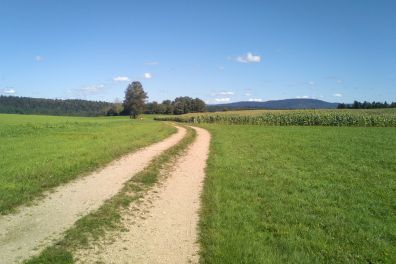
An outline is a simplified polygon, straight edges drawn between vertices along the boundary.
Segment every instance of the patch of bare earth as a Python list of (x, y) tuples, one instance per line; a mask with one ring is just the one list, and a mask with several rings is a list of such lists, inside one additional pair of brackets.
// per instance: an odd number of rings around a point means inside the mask
[(125, 230), (111, 233), (101, 240), (93, 242), (89, 248), (81, 249), (74, 253), (78, 263), (195, 263), (199, 262), (197, 238), (198, 215), (200, 204), (200, 195), (202, 190), (205, 173), (206, 161), (208, 156), (210, 140), (210, 135), (205, 129), (195, 128), (197, 132), (197, 138), (189, 147), (184, 155), (180, 157), (167, 173), (167, 177), (151, 189), (139, 203), (135, 203), (122, 213)]
[(54, 192), (47, 194), (44, 199), (38, 201), (37, 204), (29, 207), (20, 207), (17, 213), (3, 216), (0, 216), (0, 261), (2, 264), (17, 263), (34, 255), (49, 245), (55, 240), (60, 238), (63, 232), (72, 226), (78, 219), (92, 211), (97, 209), (102, 205), (104, 201), (116, 194), (131, 177), (146, 167), (152, 159), (179, 142), (186, 135), (186, 128), (177, 127), (179, 132), (164, 140), (125, 156), (111, 163), (105, 167), (91, 174), (65, 185), (56, 188)]

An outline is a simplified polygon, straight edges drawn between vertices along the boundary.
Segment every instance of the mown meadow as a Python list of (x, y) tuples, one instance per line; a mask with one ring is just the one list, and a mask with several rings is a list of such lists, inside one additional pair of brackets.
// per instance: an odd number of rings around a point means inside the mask
[(176, 131), (173, 127), (161, 122), (154, 122), (151, 117), (140, 120), (131, 120), (127, 117), (102, 117), (102, 118), (46, 116), (0, 114), (0, 214), (7, 214), (20, 204), (29, 203), (45, 191), (75, 178), (80, 175), (90, 172), (122, 155), (161, 140), (168, 136)]
[(212, 142), (203, 197), (203, 209), (201, 213), (201, 254), (203, 263), (396, 263), (396, 128), (316, 127), (273, 127), (245, 125), (202, 125), (212, 133)]
[[(212, 141), (204, 188), (200, 227), (201, 263), (396, 263), (396, 127), (388, 127), (278, 126), (219, 123), (198, 123), (212, 133)], [(204, 114), (208, 116), (224, 116), (228, 119), (232, 116), (232, 112)], [(243, 112), (236, 112), (235, 121), (240, 116), (250, 116)], [(360, 114), (364, 115), (368, 113), (364, 109)], [(382, 115), (383, 111), (377, 110), (378, 114)], [(303, 115), (305, 111), (295, 111)], [(322, 111), (326, 114), (332, 111)]]
[[(157, 119), (190, 122), (207, 129), (212, 133), (212, 139), (200, 215), (201, 263), (396, 263), (396, 144), (395, 109), (386, 110), (246, 111), (166, 116)], [(164, 122), (154, 122), (150, 116), (140, 120), (131, 120), (126, 117), (106, 117), (100, 118), (0, 115), (0, 213), (6, 214), (19, 205), (29, 203), (45, 191), (93, 170), (126, 153), (160, 140), (176, 130)], [(276, 115), (275, 119), (288, 121), (264, 122), (257, 118), (267, 114)], [(312, 115), (320, 115), (319, 122), (312, 122)], [(115, 215), (107, 212), (98, 216), (107, 217)], [(66, 264), (72, 258), (68, 252)], [(329, 123), (322, 120), (334, 120)]]

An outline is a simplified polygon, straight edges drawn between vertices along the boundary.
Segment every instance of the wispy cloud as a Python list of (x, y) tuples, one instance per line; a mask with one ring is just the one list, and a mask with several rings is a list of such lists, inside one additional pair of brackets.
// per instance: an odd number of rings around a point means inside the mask
[(0, 89), (0, 93), (4, 94), (9, 95), (15, 94), (17, 92), (12, 88), (3, 88), (5, 89)]
[(309, 81), (308, 84), (313, 86), (314, 85), (316, 84), (315, 81)]
[(230, 100), (230, 98), (215, 98), (214, 100), (217, 102), (229, 102)]
[(83, 88), (81, 88), (81, 90), (86, 92), (89, 93), (96, 93), (100, 91), (102, 91), (105, 86), (103, 84), (100, 84), (96, 85), (90, 85)]
[(38, 56), (35, 56), (35, 61), (40, 62), (44, 60), (44, 57), (40, 55), (36, 55)]
[(249, 52), (245, 55), (236, 57), (236, 61), (240, 62), (241, 63), (257, 63), (261, 62), (261, 56), (257, 55), (254, 55), (250, 52)]
[(158, 65), (160, 63), (157, 61), (148, 61), (150, 62), (146, 62), (143, 64), (150, 66)]
[(260, 98), (251, 98), (247, 101), (254, 102), (262, 102), (262, 99)]
[(247, 91), (244, 95), (248, 97), (252, 96), (252, 94), (248, 92)]
[(105, 85), (103, 84), (96, 84), (94, 85), (90, 85), (80, 88), (69, 90), (69, 94), (70, 92), (73, 96), (80, 97), (85, 97), (91, 95), (97, 94), (103, 91), (105, 87)]
[(302, 95), (304, 96), (296, 96), (297, 99), (308, 99), (311, 97), (307, 95)]
[(113, 81), (118, 82), (129, 82), (130, 80), (128, 77), (124, 76), (116, 76), (118, 77), (114, 77), (113, 80)]
[(222, 71), (223, 70), (226, 68), (223, 66), (218, 66), (218, 69)]
[(337, 93), (333, 94), (334, 97), (338, 97), (339, 98), (343, 96), (341, 93)]
[(234, 95), (234, 92), (230, 91), (224, 91), (220, 92), (215, 94), (216, 95)]
[(151, 79), (152, 78), (152, 74), (148, 72), (144, 73), (144, 78), (147, 79)]
[(330, 75), (332, 76), (328, 76), (325, 78), (332, 80), (333, 80), (338, 84), (340, 84), (344, 82), (342, 79), (337, 77), (338, 76)]

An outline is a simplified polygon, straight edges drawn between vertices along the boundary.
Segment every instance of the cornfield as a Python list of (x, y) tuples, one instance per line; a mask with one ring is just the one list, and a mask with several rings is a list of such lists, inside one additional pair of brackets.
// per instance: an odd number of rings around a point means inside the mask
[(263, 110), (243, 111), (221, 112), (209, 113), (189, 114), (177, 116), (163, 116), (155, 118), (155, 120), (183, 122), (188, 123), (210, 123), (231, 124), (254, 125), (292, 126), (350, 126), (373, 127), (396, 127), (396, 111), (393, 109), (387, 109), (379, 110), (374, 110)]

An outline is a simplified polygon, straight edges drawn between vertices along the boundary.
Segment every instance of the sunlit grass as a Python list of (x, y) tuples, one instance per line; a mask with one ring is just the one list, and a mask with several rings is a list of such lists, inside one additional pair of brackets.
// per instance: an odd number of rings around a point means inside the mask
[(131, 120), (126, 117), (105, 117), (101, 118), (67, 117), (23, 115), (0, 115), (0, 213), (6, 213), (21, 204), (28, 202), (50, 188), (69, 181), (84, 173), (91, 171), (122, 155), (160, 140), (175, 132), (175, 128), (164, 123), (154, 122), (150, 117), (142, 120)]
[(212, 142), (203, 197), (203, 209), (201, 215), (201, 229), (202, 263), (396, 263), (396, 128), (306, 127), (287, 127), (204, 125), (212, 134)]
[(27, 264), (49, 264), (56, 263), (69, 264), (77, 262), (72, 253), (77, 249), (93, 245), (91, 243), (96, 241), (110, 231), (114, 231), (115, 229), (122, 230), (122, 211), (142, 197), (158, 182), (165, 179), (168, 175), (166, 171), (170, 169), (173, 163), (187, 148), (192, 143), (196, 137), (196, 131), (187, 127), (187, 134), (181, 141), (153, 159), (147, 167), (129, 180), (124, 186), (121, 191), (111, 198), (106, 201), (99, 209), (83, 217), (76, 222), (74, 226), (65, 232), (65, 237), (55, 244), (48, 247), (36, 256), (24, 262)]

